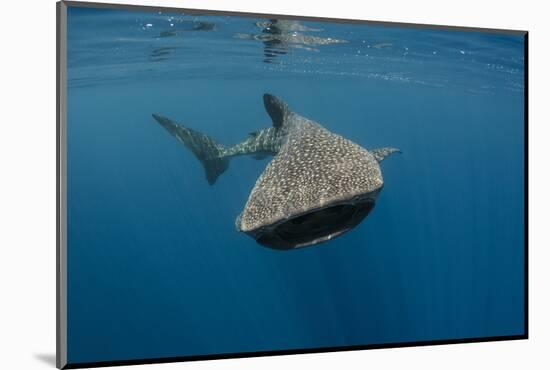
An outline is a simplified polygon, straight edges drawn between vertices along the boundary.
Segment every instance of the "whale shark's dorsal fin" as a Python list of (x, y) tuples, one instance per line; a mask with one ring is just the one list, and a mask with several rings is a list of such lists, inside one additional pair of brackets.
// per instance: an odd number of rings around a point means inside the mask
[(373, 155), (378, 162), (380, 162), (386, 158), (388, 156), (393, 153), (401, 153), (401, 150), (391, 147), (385, 147), (383, 148), (379, 148), (371, 150), (369, 150)]
[(280, 99), (270, 94), (263, 94), (264, 105), (267, 112), (272, 119), (273, 127), (277, 128), (281, 128), (284, 124), (286, 117), (290, 114), (290, 110), (287, 104)]

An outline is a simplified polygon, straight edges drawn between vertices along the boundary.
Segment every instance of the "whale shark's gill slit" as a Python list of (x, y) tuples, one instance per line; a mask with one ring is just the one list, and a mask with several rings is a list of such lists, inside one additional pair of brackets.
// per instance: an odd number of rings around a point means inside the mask
[(289, 219), (273, 228), (265, 231), (257, 240), (260, 244), (276, 249), (291, 249), (302, 246), (310, 245), (312, 241), (321, 242), (332, 238), (357, 226), (370, 212), (374, 206), (374, 201), (369, 199), (360, 203), (352, 204), (341, 204), (317, 210)]

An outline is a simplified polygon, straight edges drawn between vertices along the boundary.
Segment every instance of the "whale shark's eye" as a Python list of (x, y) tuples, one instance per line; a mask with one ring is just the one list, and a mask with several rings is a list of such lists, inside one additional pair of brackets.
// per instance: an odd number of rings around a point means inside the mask
[(281, 223), (263, 234), (257, 239), (258, 243), (277, 249), (289, 249), (311, 244), (312, 242), (327, 240), (353, 228), (365, 218), (374, 206), (374, 201), (369, 199), (358, 203), (341, 204), (315, 210), (287, 220)]

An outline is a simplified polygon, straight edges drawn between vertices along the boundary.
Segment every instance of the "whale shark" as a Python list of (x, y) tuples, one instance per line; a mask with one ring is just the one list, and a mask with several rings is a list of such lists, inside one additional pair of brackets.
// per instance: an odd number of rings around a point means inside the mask
[(252, 237), (261, 245), (275, 249), (286, 250), (309, 246), (330, 240), (352, 229), (364, 220), (374, 207), (377, 198), (384, 185), (380, 163), (391, 154), (401, 151), (395, 147), (386, 147), (368, 150), (353, 142), (328, 130), (318, 123), (296, 114), (282, 99), (270, 94), (263, 94), (264, 106), (272, 122), (272, 126), (254, 132), (241, 142), (232, 146), (224, 146), (208, 135), (191, 129), (162, 116), (153, 113), (154, 119), (188, 149), (203, 165), (208, 183), (212, 186), (221, 174), (228, 170), (230, 159), (236, 156), (248, 155), (258, 159), (273, 157), (257, 180), (242, 211), (235, 221), (236, 229)]
[(214, 31), (216, 28), (216, 24), (211, 22), (197, 21), (180, 21), (177, 28), (172, 28), (168, 30), (162, 32), (154, 38), (163, 38), (176, 36), (187, 32), (200, 31)]
[(262, 32), (268, 33), (277, 33), (279, 34), (285, 32), (287, 33), (292, 32), (319, 32), (323, 31), (323, 29), (306, 26), (296, 20), (278, 19), (273, 18), (266, 21), (259, 21), (254, 23), (258, 28), (262, 29)]
[(308, 27), (295, 20), (271, 19), (268, 21), (254, 23), (261, 30), (259, 34), (241, 33), (235, 33), (234, 38), (249, 40), (254, 40), (262, 42), (264, 46), (264, 62), (269, 63), (275, 62), (277, 57), (283, 55), (287, 54), (290, 49), (302, 49), (308, 51), (319, 51), (316, 46), (324, 45), (348, 43), (348, 40), (339, 39), (328, 37), (322, 37), (307, 34), (303, 32), (320, 32), (322, 29)]

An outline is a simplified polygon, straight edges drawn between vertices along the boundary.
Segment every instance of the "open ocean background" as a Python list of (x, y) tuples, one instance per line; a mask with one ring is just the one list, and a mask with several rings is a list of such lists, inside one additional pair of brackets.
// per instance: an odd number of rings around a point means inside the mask
[[(391, 26), (301, 21), (280, 40), (265, 32), (264, 19), (157, 12), (68, 8), (68, 359), (71, 363), (262, 351), (517, 335), (524, 334), (524, 37), (504, 34), (420, 29)], [(395, 146), (403, 151), (381, 163), (385, 186), (372, 213), (355, 229), (330, 242), (288, 252), (269, 250), (235, 229), (234, 220), (241, 211), (254, 184), (270, 159), (236, 158), (214, 186), (208, 186), (200, 162), (151, 117), (152, 112), (164, 115), (209, 135), (224, 144), (234, 144), (271, 122), (263, 107), (262, 96), (266, 91), (283, 98), (296, 113), (319, 122), (328, 129), (368, 148)], [(329, 38), (348, 42), (324, 45)]]

